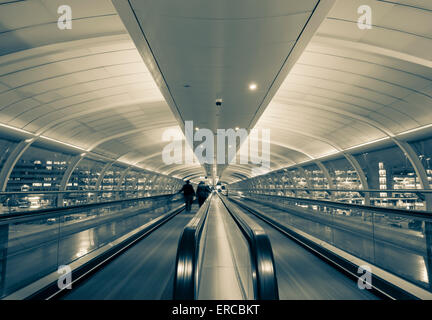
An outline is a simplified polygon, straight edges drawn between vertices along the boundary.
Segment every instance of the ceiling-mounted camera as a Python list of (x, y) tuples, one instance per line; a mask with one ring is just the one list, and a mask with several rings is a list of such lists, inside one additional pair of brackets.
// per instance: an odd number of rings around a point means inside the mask
[(223, 106), (222, 105), (223, 100), (220, 98), (218, 99), (216, 99), (215, 103), (217, 107)]

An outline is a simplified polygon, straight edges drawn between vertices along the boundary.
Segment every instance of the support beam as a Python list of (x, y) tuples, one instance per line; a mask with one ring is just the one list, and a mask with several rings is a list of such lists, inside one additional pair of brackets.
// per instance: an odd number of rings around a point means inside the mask
[[(300, 175), (301, 176), (305, 179), (307, 188), (311, 189), (312, 187), (313, 189), (313, 186), (303, 167), (299, 166), (297, 167)], [(309, 194), (311, 194), (307, 191), (305, 191)]]
[[(363, 170), (358, 162), (354, 156), (348, 153), (343, 152), (343, 154), (345, 158), (346, 158), (357, 173), (362, 185), (362, 189), (365, 190), (369, 189), (369, 187), (366, 176)], [(370, 205), (370, 192), (365, 192), (364, 194), (365, 205)]]
[(121, 187), (125, 178), (127, 174), (132, 168), (133, 167), (129, 166), (123, 171), (121, 175), (118, 183), (116, 187), (116, 200), (120, 200), (120, 195)]
[[(395, 142), (403, 152), (410, 162), (413, 167), (421, 185), (421, 189), (431, 189), (428, 179), (426, 171), (419, 158), (415, 151), (408, 142), (403, 141), (395, 140)], [(428, 193), (424, 195), (425, 197), (426, 210), (432, 211), (432, 194)]]
[[(292, 188), (296, 188), (296, 186), (293, 178), (291, 172), (291, 170), (285, 170), (284, 174), (287, 178), (288, 182), (291, 186)], [(295, 196), (297, 196), (297, 191), (290, 190), (292, 191), (289, 192), (294, 193)], [(287, 196), (286, 191), (286, 189), (284, 192), (285, 196), (286, 194)]]
[(16, 164), (25, 151), (29, 148), (34, 141), (34, 138), (29, 140), (24, 140), (18, 143), (9, 155), (4, 164), (0, 172), (0, 189), (2, 192), (6, 191), (7, 184), (10, 176)]
[(95, 188), (96, 191), (100, 190), (101, 188), (102, 183), (106, 173), (112, 166), (115, 162), (114, 160), (113, 162), (109, 162), (104, 165), (96, 183)]
[[(59, 191), (66, 191), (67, 185), (73, 172), (77, 166), (84, 157), (84, 155), (78, 155), (73, 158), (63, 175), (62, 179), (60, 184)], [(62, 207), (63, 205), (63, 198), (64, 194), (60, 193), (57, 198), (57, 207)]]
[[(323, 173), (324, 176), (328, 182), (329, 189), (335, 189), (335, 187), (333, 181), (333, 180), (330, 175), (328, 170), (327, 169), (323, 164), (323, 163), (317, 160), (315, 162), (320, 169)], [(334, 192), (330, 192), (330, 198), (333, 202), (335, 200), (335, 196)]]

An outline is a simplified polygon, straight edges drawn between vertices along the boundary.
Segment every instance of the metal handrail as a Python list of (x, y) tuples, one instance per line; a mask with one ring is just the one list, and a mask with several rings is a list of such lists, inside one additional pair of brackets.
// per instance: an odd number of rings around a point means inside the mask
[[(419, 218), (423, 219), (432, 220), (432, 211), (422, 211), (418, 210), (414, 211), (398, 208), (387, 208), (383, 207), (373, 206), (358, 204), (352, 204), (335, 201), (301, 198), (286, 196), (268, 194), (264, 194), (251, 194), (254, 195), (260, 195), (268, 197), (280, 198), (285, 199), (292, 201), (301, 202), (312, 205), (319, 205), (338, 209), (359, 210), (363, 210), (374, 211), (374, 212), (392, 215), (400, 215), (407, 216), (411, 218)], [(250, 197), (244, 197), (247, 198), (254, 199)]]
[(21, 217), (33, 217), (39, 215), (49, 214), (54, 213), (59, 213), (59, 214), (71, 211), (75, 211), (78, 209), (85, 209), (94, 207), (110, 205), (112, 204), (146, 200), (150, 200), (158, 198), (169, 197), (177, 195), (177, 193), (172, 194), (167, 194), (159, 195), (144, 197), (134, 198), (119, 200), (112, 200), (108, 201), (98, 202), (76, 205), (67, 206), (63, 207), (58, 207), (46, 208), (35, 210), (25, 211), (6, 213), (0, 214), (0, 220), (4, 220), (9, 219)]
[[(72, 194), (79, 193), (86, 194), (91, 193), (89, 194), (104, 193), (119, 193), (123, 192), (132, 193), (136, 193), (154, 191), (160, 191), (159, 189), (147, 190), (144, 189), (140, 190), (126, 190), (128, 189), (122, 190), (115, 189), (113, 190), (69, 190), (59, 191), (55, 190), (47, 191), (34, 191), (36, 190), (28, 191), (6, 191), (0, 192), (0, 196), (3, 195), (16, 195), (37, 194), (65, 194), (74, 193)], [(160, 190), (166, 191), (166, 189), (162, 189)]]
[(197, 299), (199, 272), (199, 245), (203, 229), (207, 216), (211, 199), (213, 195), (212, 193), (191, 220), (185, 227), (180, 237), (177, 250), (174, 281), (173, 294), (173, 299), (178, 300), (192, 300)]
[[(298, 191), (321, 192), (348, 192), (369, 193), (393, 193), (397, 192), (404, 193), (432, 193), (432, 189), (350, 189), (328, 188), (309, 188), (287, 187), (281, 188), (260, 188), (248, 189), (251, 190), (280, 191), (284, 190), (293, 191)], [(241, 191), (245, 189), (237, 189), (233, 188), (230, 190), (237, 191)]]
[[(245, 236), (249, 244), (251, 256), (251, 260), (254, 288), (254, 298), (258, 300), (278, 300), (279, 298), (275, 264), (271, 244), (269, 239), (263, 228), (253, 220), (246, 217), (241, 217), (236, 211), (234, 207), (230, 204), (226, 198), (219, 195), (219, 196), (227, 209)], [(241, 206), (237, 201), (233, 201), (238, 205)]]

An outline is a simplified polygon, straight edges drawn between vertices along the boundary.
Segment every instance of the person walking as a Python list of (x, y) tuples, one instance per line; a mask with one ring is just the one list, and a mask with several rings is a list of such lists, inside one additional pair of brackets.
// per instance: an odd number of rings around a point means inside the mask
[(183, 186), (179, 193), (183, 192), (185, 204), (186, 204), (186, 212), (190, 212), (194, 196), (195, 196), (195, 192), (192, 185), (191, 185), (189, 180), (187, 180), (185, 184)]
[(202, 181), (198, 185), (196, 194), (198, 199), (199, 206), (200, 208), (211, 192), (210, 188)]

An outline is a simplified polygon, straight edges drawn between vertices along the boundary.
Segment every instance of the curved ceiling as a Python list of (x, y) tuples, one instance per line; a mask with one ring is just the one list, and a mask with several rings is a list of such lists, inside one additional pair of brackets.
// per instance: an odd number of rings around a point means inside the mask
[[(64, 3), (54, 0), (33, 1), (0, 1), (0, 123), (76, 146), (93, 153), (162, 173), (183, 177), (190, 172), (181, 165), (170, 165), (158, 170), (161, 160), (161, 153), (167, 142), (162, 141), (162, 133), (167, 129), (180, 129), (170, 109), (110, 1), (104, 0), (74, 0), (71, 4), (73, 21), (71, 30), (60, 30), (57, 26), (57, 8)], [(204, 175), (203, 169), (194, 167), (195, 172)]]
[[(287, 164), (291, 160), (297, 163), (335, 153), (387, 137), (393, 137), (409, 130), (432, 124), (432, 4), (429, 0), (404, 1), (338, 0), (285, 80), (258, 122), (255, 128), (271, 128), (272, 152), (275, 145), (296, 149), (300, 153), (295, 155), (286, 150)], [(362, 5), (368, 5), (372, 10), (372, 28), (364, 30), (359, 29), (357, 23), (359, 16), (357, 10)]]
[[(215, 60), (205, 61), (188, 55), (187, 46), (201, 47), (191, 38), (186, 42), (170, 33), (164, 33), (160, 43), (170, 43), (172, 55), (159, 45), (156, 49), (171, 64), (180, 59), (195, 66), (184, 80), (179, 70), (173, 70), (168, 79), (176, 84), (174, 94), (180, 105), (185, 105), (182, 120), (198, 116), (202, 127), (245, 127), (257, 120), (255, 129), (271, 129), (271, 170), (293, 165), (427, 125), (432, 124), (432, 3), (428, 0), (404, 1), (338, 0), (287, 75), (280, 79), (281, 85), (273, 88), (276, 93), (265, 109), (259, 103), (271, 90), (271, 79), (293, 45), (295, 34), (284, 30), (295, 21), (296, 31), (312, 11), (316, 1), (307, 1), (303, 7), (287, 9), (285, 16), (293, 16), (294, 20), (278, 19), (276, 11), (266, 12), (265, 32), (252, 34), (257, 42), (247, 42), (249, 49), (239, 48), (238, 34), (229, 35), (228, 25), (237, 25), (239, 20), (249, 21), (254, 29), (260, 24), (248, 18), (258, 13), (251, 9), (243, 12), (240, 7), (230, 12), (228, 17), (214, 5), (214, 16), (205, 18), (217, 25), (226, 18), (231, 22), (223, 25), (223, 33), (215, 33), (213, 42), (205, 37), (205, 32), (211, 25), (196, 17), (186, 16), (172, 10), (164, 13), (170, 27), (182, 18), (180, 33), (200, 25), (204, 29), (196, 29), (195, 36), (204, 41), (200, 52), (209, 54)], [(74, 0), (72, 4), (73, 26), (71, 30), (57, 29), (58, 8), (64, 2), (56, 0), (8, 1), (0, 0), (0, 123), (37, 135), (41, 135), (76, 146), (93, 153), (173, 176), (199, 178), (207, 174), (200, 165), (161, 165), (161, 152), (167, 143), (162, 140), (162, 134), (166, 129), (182, 130), (178, 117), (154, 73), (154, 66), (143, 58), (110, 0)], [(264, 79), (256, 95), (245, 99), (252, 109), (236, 109), (217, 120), (217, 111), (207, 120), (208, 113), (200, 110), (197, 114), (189, 101), (202, 105), (207, 103), (207, 96), (211, 96), (210, 104), (223, 91), (232, 89), (225, 100), (241, 104), (237, 93), (244, 91), (244, 82), (255, 79), (252, 66), (261, 63), (256, 70)], [(229, 183), (262, 173), (257, 165), (234, 164), (225, 168), (220, 179)], [(357, 8), (368, 4), (372, 10), (372, 29), (359, 30)], [(184, 84), (191, 84), (199, 94), (191, 98), (184, 90)], [(218, 75), (226, 68), (233, 81), (224, 83)], [(269, 51), (254, 51), (254, 55), (244, 58), (256, 44)], [(220, 49), (225, 45), (234, 47), (231, 58)], [(280, 13), (286, 2), (273, 0)], [(215, 79), (207, 81), (205, 76), (217, 70)], [(244, 62), (238, 65), (227, 63), (231, 59)], [(209, 13), (197, 10), (197, 16)], [(245, 125), (239, 122), (244, 117)], [(222, 56), (228, 60), (218, 60)]]

